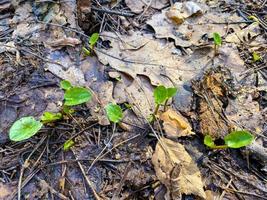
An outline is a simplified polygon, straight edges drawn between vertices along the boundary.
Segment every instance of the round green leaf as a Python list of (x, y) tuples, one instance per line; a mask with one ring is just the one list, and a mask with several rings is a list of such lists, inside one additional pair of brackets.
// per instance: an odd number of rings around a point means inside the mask
[(213, 32), (213, 37), (215, 45), (221, 46), (222, 42), (221, 35), (220, 37), (219, 33), (215, 32), (214, 34)]
[(41, 128), (43, 124), (39, 121), (36, 121), (33, 117), (29, 116), (31, 117), (24, 117), (16, 121), (11, 127), (9, 132), (9, 136), (10, 140), (15, 141), (20, 141), (25, 140), (31, 137), (37, 133)]
[(122, 119), (123, 115), (121, 107), (115, 104), (109, 103), (111, 104), (109, 104), (105, 107), (106, 111), (108, 117), (111, 122), (117, 123)]
[(72, 86), (70, 82), (66, 80), (64, 80), (60, 82), (60, 87), (65, 90), (67, 90), (71, 88), (72, 88)]
[(214, 143), (214, 142), (211, 136), (207, 135), (206, 135), (204, 139), (204, 144), (209, 147), (212, 148), (216, 146)]
[(225, 136), (224, 140), (226, 145), (231, 148), (238, 148), (246, 146), (250, 144), (251, 144), (254, 139), (254, 137), (250, 132), (246, 131), (234, 131), (229, 134)]
[(45, 123), (54, 122), (52, 121), (60, 120), (62, 118), (62, 114), (60, 113), (45, 112), (42, 116), (41, 119), (42, 122)]
[(65, 105), (70, 106), (78, 105), (84, 103), (88, 101), (92, 98), (92, 94), (91, 93), (88, 89), (80, 87), (74, 87), (69, 89), (65, 92), (64, 97), (65, 101)]
[(166, 88), (164, 87), (166, 86), (161, 86), (163, 85), (156, 87), (154, 91), (154, 99), (156, 104), (163, 104), (168, 98), (168, 93)]

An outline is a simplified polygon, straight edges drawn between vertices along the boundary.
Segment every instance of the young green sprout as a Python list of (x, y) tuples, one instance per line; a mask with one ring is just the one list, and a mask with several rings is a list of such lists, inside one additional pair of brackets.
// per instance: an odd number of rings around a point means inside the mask
[(223, 45), (222, 44), (222, 39), (219, 33), (215, 32), (213, 33), (214, 47), (214, 56), (217, 56), (218, 54), (218, 50), (219, 46)]
[(250, 132), (246, 131), (233, 131), (224, 137), (224, 140), (225, 144), (223, 145), (216, 145), (212, 137), (208, 135), (205, 136), (204, 140), (204, 144), (209, 147), (213, 149), (217, 149), (234, 148), (240, 148), (248, 145), (252, 143), (254, 139), (254, 137)]
[(91, 51), (95, 50), (94, 49), (95, 44), (96, 44), (99, 39), (99, 33), (93, 33), (90, 37), (88, 41), (89, 46), (89, 50), (85, 47), (82, 48), (85, 55), (87, 55), (87, 56), (91, 54)]
[(49, 123), (62, 119), (62, 114), (60, 113), (44, 112), (44, 113), (41, 118), (41, 122), (44, 123)]
[(252, 53), (253, 61), (253, 62), (257, 62), (257, 61), (261, 60), (261, 57), (258, 53), (254, 52)]
[(156, 106), (154, 113), (154, 118), (157, 115), (160, 105), (164, 105), (164, 110), (166, 110), (168, 100), (174, 96), (175, 96), (176, 92), (177, 92), (177, 88), (171, 88), (173, 87), (167, 88), (164, 86), (160, 85), (154, 89), (154, 99)]
[(67, 140), (64, 144), (63, 147), (64, 152), (65, 151), (67, 151), (73, 146), (74, 146), (75, 143), (74, 142), (72, 139)]

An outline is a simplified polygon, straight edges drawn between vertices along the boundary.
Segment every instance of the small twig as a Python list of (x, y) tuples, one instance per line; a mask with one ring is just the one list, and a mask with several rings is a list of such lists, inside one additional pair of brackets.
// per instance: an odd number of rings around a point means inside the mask
[(83, 167), (79, 161), (78, 160), (78, 164), (81, 171), (88, 185), (92, 191), (94, 196), (96, 199), (97, 200), (102, 200), (99, 196), (95, 190), (93, 185), (89, 179), (86, 175), (85, 171)]
[(115, 10), (104, 8), (98, 8), (94, 6), (91, 7), (92, 11), (95, 11), (109, 14), (113, 14), (121, 16), (129, 17), (133, 17), (136, 15), (133, 13), (127, 12)]

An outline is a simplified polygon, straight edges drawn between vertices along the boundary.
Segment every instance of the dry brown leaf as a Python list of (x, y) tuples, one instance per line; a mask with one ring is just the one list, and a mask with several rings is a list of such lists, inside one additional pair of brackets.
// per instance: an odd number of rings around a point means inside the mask
[(149, 81), (146, 77), (138, 76), (137, 76), (130, 86), (128, 86), (125, 90), (127, 101), (131, 106), (132, 104), (132, 109), (135, 113), (140, 119), (147, 118), (153, 113), (154, 109), (153, 86), (149, 83)]
[(229, 103), (225, 110), (225, 114), (228, 120), (230, 120), (237, 128), (241, 128), (241, 127), (247, 130), (250, 130), (256, 133), (261, 133), (264, 129), (265, 124), (267, 115), (267, 110), (261, 109), (258, 101), (254, 100), (253, 101), (254, 96), (260, 95), (261, 94), (257, 94), (257, 89), (251, 89), (251, 91), (244, 89), (239, 91), (239, 93), (235, 99), (229, 99)]
[[(102, 35), (103, 40), (110, 40), (112, 48), (108, 49), (102, 49), (96, 52), (100, 61), (101, 62), (106, 65), (109, 64), (113, 68), (117, 70), (125, 73), (133, 78), (134, 78), (138, 75), (144, 75), (148, 77), (153, 85), (158, 85), (173, 86), (172, 81), (178, 85), (182, 83), (182, 79), (189, 80), (197, 73), (194, 68), (196, 66), (192, 66), (192, 68), (186, 68), (183, 57), (178, 56), (172, 52), (176, 51), (175, 47), (171, 44), (163, 44), (159, 41), (157, 41), (148, 36), (137, 33), (131, 36), (118, 36), (113, 33), (109, 32), (104, 32)], [(129, 49), (132, 44), (136, 44), (136, 40), (140, 40), (143, 45), (137, 49), (135, 46)]]
[(220, 22), (222, 23), (234, 21), (241, 21), (242, 19), (236, 15), (231, 15), (223, 13), (215, 13), (209, 12), (201, 16), (195, 17), (186, 18), (185, 22), (180, 25), (179, 24), (175, 24), (170, 20), (168, 19), (167, 14), (168, 11), (164, 10), (161, 12), (163, 13), (155, 14), (152, 16), (151, 20), (147, 21), (147, 24), (151, 26), (154, 30), (157, 38), (172, 38), (177, 46), (188, 47), (192, 45), (201, 45), (203, 42), (204, 44), (203, 37), (206, 33), (209, 38), (212, 38), (212, 33), (217, 32), (221, 35), (225, 35), (227, 30), (230, 28), (234, 29), (239, 29), (239, 26), (235, 24), (232, 24), (228, 26), (224, 26), (221, 24), (214, 24), (216, 18), (216, 23)]
[(137, 14), (141, 13), (147, 6), (157, 9), (161, 9), (165, 7), (168, 2), (168, 0), (152, 0), (154, 1), (148, 0), (134, 0), (136, 1), (130, 0), (125, 0), (125, 2), (128, 8), (130, 8), (131, 11)]
[(62, 38), (61, 38), (50, 41), (45, 42), (45, 44), (49, 46), (54, 48), (55, 49), (59, 49), (65, 46), (70, 46), (74, 47), (82, 42), (79, 39), (71, 37), (64, 37)]
[(180, 137), (182, 136), (186, 136), (194, 134), (194, 132), (192, 132), (192, 129), (187, 119), (185, 118), (179, 113), (171, 109), (170, 109), (165, 112), (161, 114), (160, 115), (160, 119), (163, 120), (163, 124), (165, 132), (166, 132), (167, 136), (174, 138)]
[(185, 149), (180, 143), (164, 138), (160, 138), (159, 142), (157, 143), (155, 151), (152, 157), (152, 162), (158, 178), (166, 187), (168, 191), (167, 195), (168, 195), (170, 199), (177, 199), (183, 194), (188, 194), (186, 195), (192, 194), (197, 196), (203, 199), (207, 198), (203, 189), (204, 186), (201, 179), (201, 174), (197, 166), (192, 159)]
[(184, 3), (178, 2), (177, 2), (166, 12), (166, 16), (170, 19), (176, 24), (182, 24), (186, 18), (187, 18), (193, 15), (200, 14), (202, 13), (202, 9), (194, 2), (190, 1), (186, 2), (182, 2)]
[(13, 185), (9, 183), (6, 183), (4, 184), (0, 182), (0, 200), (10, 200), (12, 195), (15, 191), (16, 190), (16, 186)]
[(230, 90), (230, 84), (231, 76), (229, 71), (218, 68), (219, 69), (212, 69), (208, 70), (204, 76), (199, 81), (195, 81), (193, 85), (194, 93), (199, 96), (198, 105), (198, 109), (197, 109), (199, 120), (200, 125), (201, 133), (205, 135), (209, 134), (214, 138), (223, 138), (227, 133), (228, 135), (229, 129), (228, 124), (226, 118), (220, 113), (223, 113), (223, 101), (224, 97), (228, 95), (228, 90)]
[(240, 29), (235, 31), (235, 32), (228, 35), (225, 39), (226, 42), (234, 43), (239, 44), (244, 42), (246, 43), (250, 43), (254, 45), (260, 44), (258, 42), (254, 40), (261, 32), (261, 28), (260, 28), (258, 23), (256, 23), (256, 22), (251, 24), (245, 28), (241, 30)]

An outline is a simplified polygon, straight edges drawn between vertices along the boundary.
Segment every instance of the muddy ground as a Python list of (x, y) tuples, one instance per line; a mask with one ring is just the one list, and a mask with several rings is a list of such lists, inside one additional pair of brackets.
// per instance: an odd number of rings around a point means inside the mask
[[(267, 71), (266, 67), (267, 57), (266, 51), (267, 45), (267, 0), (200, 0), (186, 1), (164, 0), (115, 0), (21, 1), (0, 0), (0, 199), (109, 199), (113, 200), (120, 199), (182, 199), (186, 200), (199, 199), (216, 200), (223, 199), (236, 200), (267, 199)], [(75, 85), (90, 88), (93, 92), (93, 100), (75, 108), (75, 113), (65, 116), (63, 120), (44, 126), (38, 134), (26, 141), (11, 142), (8, 135), (10, 126), (18, 119), (25, 116), (33, 116), (38, 119), (45, 111), (58, 112), (62, 109), (64, 91), (59, 86), (60, 80), (67, 80)], [(248, 130), (255, 136), (255, 140), (251, 145), (237, 149), (211, 149), (203, 144), (203, 137), (208, 134), (215, 138), (217, 144), (222, 144), (222, 138), (233, 130)], [(154, 109), (153, 89), (159, 85), (178, 88), (178, 92), (168, 105), (170, 123), (161, 116), (152, 124), (148, 119)], [(115, 126), (106, 118), (105, 107), (110, 102), (117, 103), (124, 109), (124, 119)], [(88, 40), (92, 33), (100, 33), (100, 38), (88, 57), (84, 52), (83, 47), (89, 48)], [(222, 43), (215, 56), (212, 35), (216, 31), (222, 36)], [(75, 143), (67, 152), (63, 150), (64, 142), (72, 138)], [(256, 53), (260, 59), (254, 58)]]

